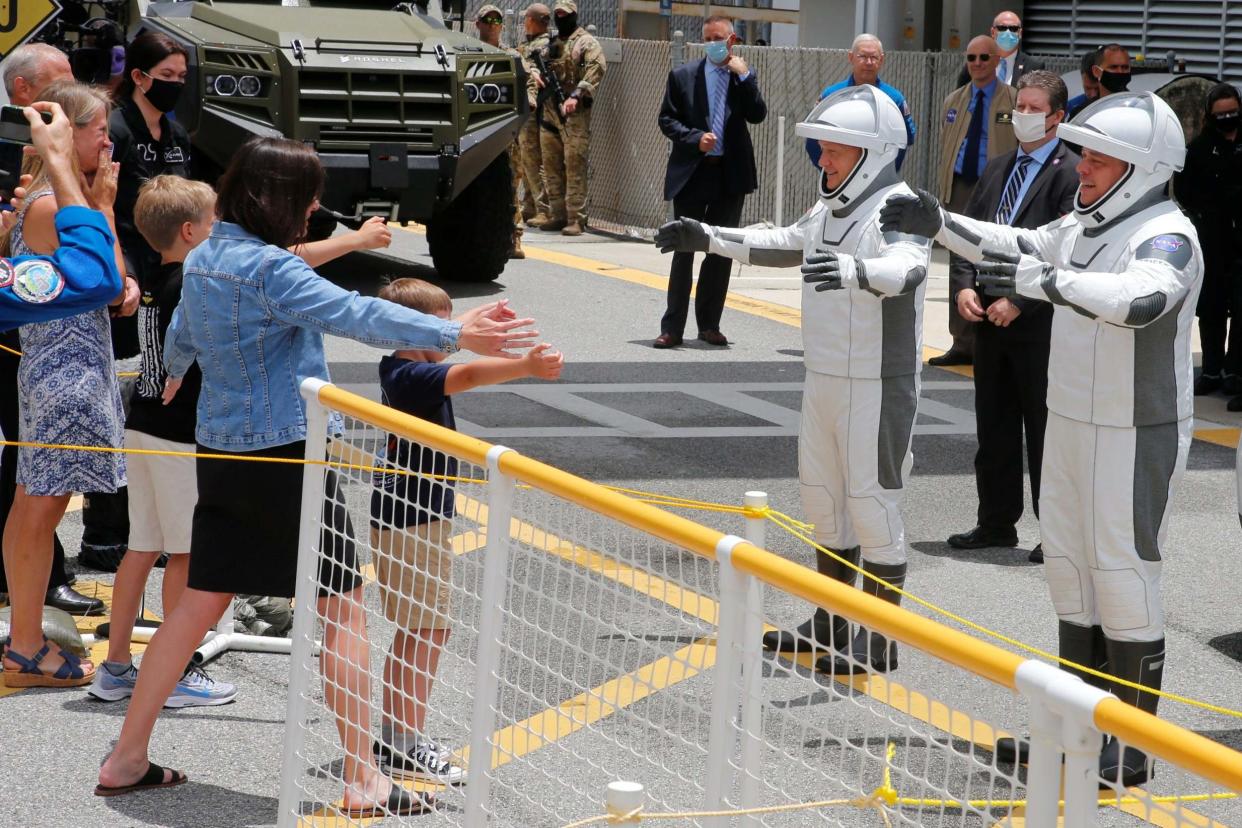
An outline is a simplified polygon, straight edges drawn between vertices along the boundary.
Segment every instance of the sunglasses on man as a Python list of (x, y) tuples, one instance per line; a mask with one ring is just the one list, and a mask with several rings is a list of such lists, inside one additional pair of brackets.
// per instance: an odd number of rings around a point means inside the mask
[(1016, 33), (1020, 32), (1022, 28), (1020, 25), (997, 25), (993, 27), (999, 32), (1006, 31)]
[(967, 62), (972, 63), (977, 60), (982, 63), (988, 63), (991, 59), (991, 55), (986, 53), (982, 54), (967, 54), (966, 57)]
[(480, 22), (489, 25), (501, 25), (503, 21), (502, 17), (496, 16), (489, 16), (480, 18)]

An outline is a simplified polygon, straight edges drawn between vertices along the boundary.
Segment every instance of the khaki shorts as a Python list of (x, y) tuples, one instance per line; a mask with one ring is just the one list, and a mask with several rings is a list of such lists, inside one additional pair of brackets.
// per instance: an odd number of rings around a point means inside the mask
[(449, 628), (449, 616), (452, 555), (449, 540), (452, 529), (451, 520), (437, 520), (422, 524), (412, 525), (404, 529), (370, 529), (377, 580), (381, 588), (384, 614), (389, 621), (406, 630)]
[[(198, 496), (196, 464), (194, 457), (134, 454), (127, 457), (128, 483), (129, 548), (141, 552), (166, 552), (170, 554), (186, 554), (190, 552), (193, 517)], [(193, 453), (197, 446), (160, 438), (128, 428), (125, 432), (125, 448)]]

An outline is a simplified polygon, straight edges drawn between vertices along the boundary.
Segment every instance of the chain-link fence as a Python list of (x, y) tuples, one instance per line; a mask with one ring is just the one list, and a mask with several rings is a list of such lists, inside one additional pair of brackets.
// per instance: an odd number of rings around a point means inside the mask
[[(657, 117), (670, 68), (703, 57), (699, 45), (630, 40), (604, 40), (610, 62), (593, 111), (590, 196), (592, 226), (633, 235), (644, 234), (664, 221), (669, 209), (661, 194), (669, 147), (668, 139), (659, 131)], [(747, 198), (742, 223), (791, 221), (815, 202), (818, 177), (805, 151), (805, 140), (795, 135), (795, 124), (809, 112), (824, 87), (845, 77), (849, 71), (845, 50), (756, 47), (742, 47), (738, 51), (756, 74), (769, 111), (765, 122), (750, 127), (758, 173), (759, 189)], [(917, 138), (905, 157), (902, 175), (911, 186), (933, 188), (940, 149), (940, 116), (943, 100), (955, 89), (962, 66), (961, 54), (936, 52), (888, 52), (881, 78), (903, 92), (916, 122)], [(1060, 74), (1077, 68), (1074, 58), (1048, 57), (1048, 68)], [(783, 143), (779, 138), (781, 116), (785, 118)]]

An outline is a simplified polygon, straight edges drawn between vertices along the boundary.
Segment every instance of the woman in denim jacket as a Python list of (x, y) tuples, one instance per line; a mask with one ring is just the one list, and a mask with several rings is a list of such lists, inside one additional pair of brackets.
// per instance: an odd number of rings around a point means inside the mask
[[(185, 261), (182, 299), (166, 336), (165, 361), (171, 378), (164, 398), (169, 399), (195, 359), (204, 375), (197, 410), (196, 436), (199, 452), (273, 458), (302, 458), (307, 438), (305, 404), (298, 388), (306, 377), (328, 378), (322, 335), (345, 336), (380, 348), (460, 349), (501, 356), (530, 345), (537, 332), (525, 329), (534, 320), (517, 318), (502, 300), (449, 321), (342, 289), (319, 277), (307, 263), (286, 249), (304, 239), (308, 216), (316, 209), (325, 174), (314, 151), (296, 141), (264, 138), (251, 140), (238, 151), (220, 182), (216, 225), (210, 238), (192, 252)], [(233, 462), (200, 458), (197, 462), (199, 498), (194, 515), (188, 586), (180, 603), (150, 643), (118, 743), (99, 773), (99, 795), (184, 783), (185, 774), (149, 763), (146, 752), (156, 717), (196, 646), (228, 607), (234, 593), (286, 596), (294, 595), (302, 469), (296, 464)], [(352, 531), (336, 475), (328, 471), (318, 609), (325, 622), (321, 666), (326, 704), (335, 714), (345, 754), (343, 812), (358, 817), (417, 812), (431, 805), (429, 795), (409, 792), (381, 774), (372, 754), (368, 708), (353, 699), (370, 699), (367, 633)]]

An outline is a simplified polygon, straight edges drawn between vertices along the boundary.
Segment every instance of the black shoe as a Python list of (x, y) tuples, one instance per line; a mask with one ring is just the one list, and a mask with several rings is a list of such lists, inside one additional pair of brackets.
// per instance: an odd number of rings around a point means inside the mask
[(971, 356), (955, 350), (951, 349), (940, 356), (933, 357), (928, 360), (928, 365), (935, 367), (940, 367), (960, 365), (969, 365), (973, 364), (973, 359)]
[(1100, 789), (1117, 786), (1123, 789), (1144, 784), (1154, 777), (1154, 761), (1143, 752), (1135, 748), (1125, 747), (1123, 751), (1120, 741), (1110, 736), (1101, 754), (1099, 762)]
[(1030, 746), (1028, 741), (1024, 739), (1019, 740), (1012, 737), (1003, 737), (996, 740), (993, 752), (996, 762), (1004, 764), (1025, 764), (1029, 762), (1029, 756)]
[(99, 546), (83, 543), (78, 556), (78, 562), (81, 566), (103, 572), (116, 572), (126, 551), (126, 546)]
[(1227, 403), (1226, 407), (1229, 412), (1238, 412), (1242, 411), (1242, 395), (1238, 395), (1230, 399)]
[[(1212, 375), (1202, 374), (1195, 380), (1193, 392), (1195, 396), (1203, 396), (1212, 394), (1222, 387), (1222, 377), (1219, 375)], [(1239, 393), (1238, 390), (1230, 393)]]
[(102, 600), (85, 596), (78, 592), (68, 585), (62, 585), (48, 591), (45, 596), (44, 604), (65, 611), (72, 615), (88, 616), (103, 615), (105, 611), (105, 605)]
[(951, 547), (959, 549), (975, 549), (995, 547), (1015, 547), (1019, 542), (1015, 531), (1003, 532), (977, 526), (970, 531), (949, 536), (947, 542)]
[[(898, 668), (898, 651), (896, 643), (883, 635), (859, 626), (853, 638), (849, 653), (842, 655), (828, 654), (817, 660), (816, 671), (835, 675), (850, 675), (860, 673), (888, 673)], [(887, 565), (863, 561), (863, 569), (897, 588), (903, 588), (907, 569), (907, 564)], [(863, 592), (880, 598), (894, 605), (900, 605), (901, 594), (880, 584), (868, 577), (864, 577), (861, 586)]]
[(1042, 548), (1042, 543), (1040, 543), (1031, 551), (1028, 557), (1028, 561), (1035, 564), (1044, 564), (1044, 554)]
[(792, 654), (820, 652), (827, 650), (846, 651), (850, 640), (848, 619), (831, 614), (821, 608), (817, 608), (812, 618), (797, 627), (795, 631), (775, 630), (765, 633), (762, 638), (762, 645), (765, 650)]
[(1225, 374), (1222, 379), (1221, 386), (1221, 390), (1226, 394), (1232, 396), (1242, 394), (1242, 377), (1232, 374)]

